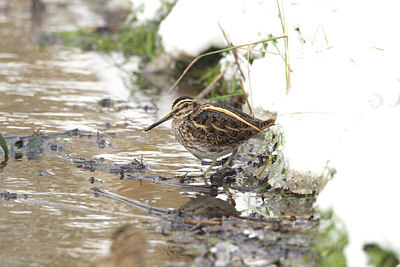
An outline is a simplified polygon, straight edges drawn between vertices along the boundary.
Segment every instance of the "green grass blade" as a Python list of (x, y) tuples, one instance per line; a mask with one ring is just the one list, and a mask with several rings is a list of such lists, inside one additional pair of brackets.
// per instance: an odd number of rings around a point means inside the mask
[(255, 157), (253, 157), (251, 162), (254, 162), (255, 159), (258, 154), (259, 151), (264, 144), (265, 142), (269, 137), (272, 133), (274, 131), (270, 131), (267, 136), (266, 136), (261, 144), (258, 148), (254, 156)]
[(3, 136), (0, 133), (0, 144), (4, 151), (6, 159), (8, 157), (9, 153), (8, 147), (6, 142)]

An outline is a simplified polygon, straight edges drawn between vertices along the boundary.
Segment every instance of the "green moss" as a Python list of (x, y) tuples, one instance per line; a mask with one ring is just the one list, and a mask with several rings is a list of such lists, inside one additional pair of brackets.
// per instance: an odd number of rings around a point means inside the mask
[(391, 251), (388, 251), (384, 250), (377, 245), (375, 244), (366, 244), (364, 247), (364, 251), (366, 252), (368, 256), (369, 262), (372, 266), (381, 267), (392, 267), (397, 266), (400, 262), (395, 253)]
[(27, 144), (27, 148), (33, 150), (39, 149), (41, 146), (43, 142), (43, 140), (40, 135), (40, 127), (39, 129), (35, 131), (32, 135), (32, 136)]
[(321, 217), (319, 224), (318, 232), (313, 249), (313, 250), (317, 252), (319, 256), (316, 266), (323, 267), (329, 267), (333, 266), (338, 267), (346, 267), (346, 261), (344, 253), (344, 249), (348, 242), (347, 234), (341, 225), (337, 218), (334, 217), (332, 211), (324, 213), (320, 213)]
[(162, 52), (158, 43), (157, 34), (159, 23), (157, 22), (149, 22), (139, 26), (133, 27), (125, 25), (115, 29), (111, 29), (107, 27), (96, 28), (92, 30), (88, 29), (81, 29), (74, 31), (58, 32), (54, 33), (54, 36), (62, 40), (62, 43), (67, 46), (77, 47), (83, 50), (92, 50), (104, 52), (121, 51), (126, 55), (137, 55), (142, 57), (146, 61), (151, 61)]
[(104, 27), (99, 27), (91, 29), (79, 29), (74, 31), (54, 32), (52, 38), (45, 38), (44, 43), (61, 43), (67, 46), (79, 47), (83, 50), (92, 50), (104, 52), (121, 51), (127, 56), (134, 55), (142, 57), (145, 62), (151, 61), (161, 54), (162, 50), (157, 34), (160, 23), (169, 13), (172, 9), (176, 1), (161, 1), (162, 5), (159, 11), (159, 20), (148, 21), (142, 24), (132, 25), (136, 18), (138, 13), (143, 12), (143, 5), (139, 5), (131, 12), (130, 19), (126, 24), (118, 25), (112, 25)]
[(219, 242), (219, 239), (215, 237), (211, 236), (209, 239), (209, 241), (207, 245), (206, 244), (206, 249), (209, 249), (214, 246)]

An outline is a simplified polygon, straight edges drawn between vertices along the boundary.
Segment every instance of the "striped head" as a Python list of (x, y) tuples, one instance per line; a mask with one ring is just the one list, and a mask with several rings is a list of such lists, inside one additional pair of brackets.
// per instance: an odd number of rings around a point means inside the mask
[(145, 129), (145, 131), (148, 131), (165, 122), (171, 119), (181, 119), (189, 115), (195, 111), (201, 104), (198, 100), (192, 97), (188, 96), (181, 96), (176, 99), (173, 104), (170, 112), (159, 120)]
[(171, 109), (171, 113), (173, 113), (173, 117), (179, 119), (184, 117), (190, 114), (194, 111), (201, 105), (199, 101), (196, 99), (192, 97), (188, 96), (184, 96), (177, 98), (174, 102)]

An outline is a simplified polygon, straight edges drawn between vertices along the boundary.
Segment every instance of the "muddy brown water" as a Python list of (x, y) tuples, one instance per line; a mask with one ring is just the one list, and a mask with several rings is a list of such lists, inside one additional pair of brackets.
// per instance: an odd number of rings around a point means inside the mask
[[(45, 13), (40, 15), (31, 12), (29, 0), (0, 1), (0, 130), (12, 146), (19, 137), (32, 135), (38, 129), (45, 134), (63, 133), (77, 128), (94, 134), (101, 133), (102, 147), (96, 142), (100, 139), (61, 134), (46, 142), (57, 144), (58, 148), (53, 151), (49, 146), (30, 159), (25, 151), (20, 159), (10, 158), (6, 166), (0, 170), (0, 193), (10, 192), (21, 196), (16, 199), (0, 199), (0, 260), (4, 266), (88, 266), (95, 256), (107, 252), (113, 232), (122, 225), (133, 224), (145, 236), (147, 243), (145, 260), (148, 266), (163, 265), (173, 262), (191, 262), (193, 258), (170, 249), (165, 236), (160, 233), (160, 225), (153, 222), (95, 211), (100, 210), (118, 213), (147, 214), (113, 199), (95, 196), (89, 189), (96, 186), (114, 193), (158, 207), (177, 209), (188, 200), (192, 192), (146, 181), (122, 179), (117, 175), (103, 170), (92, 171), (74, 166), (65, 157), (90, 158), (104, 158), (104, 162), (126, 164), (136, 159), (142, 160), (149, 169), (146, 174), (170, 177), (187, 173), (199, 174), (202, 167), (197, 159), (176, 142), (167, 124), (146, 133), (143, 129), (169, 110), (174, 98), (187, 92), (179, 91), (169, 95), (161, 95), (156, 88), (140, 88), (131, 72), (137, 70), (139, 60), (134, 58), (127, 62), (120, 54), (103, 55), (91, 52), (87, 53), (59, 47), (42, 47), (38, 45), (37, 39), (51, 31), (97, 26), (101, 25), (102, 19), (93, 6), (93, 1), (46, 1)], [(238, 211), (246, 213), (263, 201), (252, 193), (236, 193), (235, 198)], [(99, 105), (101, 99), (111, 99), (114, 104), (110, 107)], [(271, 209), (271, 215), (279, 215), (289, 204), (283, 208), (279, 207), (276, 212)], [(96, 178), (93, 185), (87, 180), (92, 177)], [(55, 205), (43, 205), (44, 201)]]
[[(198, 168), (198, 161), (180, 147), (169, 133), (169, 129), (161, 127), (150, 134), (142, 131), (159, 116), (154, 110), (147, 112), (142, 108), (146, 105), (152, 106), (153, 89), (140, 91), (114, 64), (116, 57), (39, 47), (35, 41), (35, 31), (44, 31), (48, 28), (52, 30), (68, 26), (75, 27), (92, 25), (78, 25), (66, 20), (69, 16), (77, 21), (76, 13), (81, 9), (89, 8), (85, 2), (73, 1), (70, 7), (58, 7), (56, 3), (46, 8), (46, 17), (40, 26), (34, 21), (29, 6), (29, 1), (0, 1), (0, 131), (5, 136), (27, 136), (40, 128), (42, 133), (62, 132), (76, 128), (94, 132), (100, 131), (117, 133), (115, 138), (105, 138), (111, 145), (101, 148), (95, 145), (96, 139), (63, 136), (53, 141), (64, 144), (64, 149), (53, 154), (86, 158), (101, 157), (110, 162), (125, 163), (141, 158), (159, 175), (183, 174)], [(86, 265), (93, 256), (106, 250), (112, 233), (121, 225), (132, 223), (142, 230), (148, 240), (148, 266), (179, 260), (179, 256), (169, 253), (162, 236), (155, 231), (156, 225), (130, 218), (31, 204), (22, 199), (0, 201), (0, 259), (3, 266), (55, 266), (65, 266)], [(120, 180), (118, 176), (102, 171), (92, 172), (72, 166), (68, 161), (43, 153), (38, 160), (30, 160), (24, 155), (21, 160), (10, 159), (7, 166), (0, 171), (0, 191), (27, 195), (30, 201), (41, 201), (113, 211), (141, 213), (127, 206), (110, 199), (95, 197), (89, 190), (93, 185), (86, 180), (91, 177), (104, 180), (102, 184), (94, 184), (110, 191), (157, 206), (177, 208), (186, 201), (187, 197), (182, 190), (137, 180)], [(132, 108), (120, 112), (98, 105), (97, 101), (105, 98), (126, 102)], [(52, 173), (53, 175), (39, 176), (39, 171)], [(61, 13), (65, 15), (57, 21), (57, 14)], [(174, 96), (163, 98), (169, 103)]]

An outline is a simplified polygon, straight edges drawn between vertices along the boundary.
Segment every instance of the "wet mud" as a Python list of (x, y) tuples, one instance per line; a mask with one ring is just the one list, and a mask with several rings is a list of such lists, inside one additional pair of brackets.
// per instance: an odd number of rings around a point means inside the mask
[(262, 213), (255, 213), (248, 216), (241, 216), (231, 203), (213, 197), (199, 196), (186, 202), (177, 210), (156, 208), (138, 203), (98, 188), (92, 188), (93, 193), (112, 198), (142, 209), (146, 209), (152, 217), (147, 219), (157, 220), (160, 225), (160, 232), (169, 239), (168, 244), (175, 253), (184, 254), (194, 259), (192, 266), (234, 265), (281, 266), (304, 266), (316, 264), (319, 254), (311, 249), (313, 242), (313, 232), (319, 221), (314, 215), (286, 216), (269, 216)]

